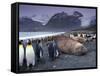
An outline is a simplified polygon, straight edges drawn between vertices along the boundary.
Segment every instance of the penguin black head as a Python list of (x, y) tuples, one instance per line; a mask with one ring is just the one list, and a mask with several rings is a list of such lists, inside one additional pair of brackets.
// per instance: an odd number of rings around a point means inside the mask
[(37, 40), (37, 44), (41, 43), (40, 42), (40, 40)]
[(29, 40), (27, 44), (30, 45), (31, 45), (31, 41)]
[(20, 39), (19, 44), (22, 44), (23, 40), (21, 40)]
[(40, 40), (38, 40), (38, 43), (40, 43)]

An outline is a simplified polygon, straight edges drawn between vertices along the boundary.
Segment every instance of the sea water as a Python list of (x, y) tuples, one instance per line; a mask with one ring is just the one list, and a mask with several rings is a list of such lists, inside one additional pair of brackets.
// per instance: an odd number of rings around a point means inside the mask
[(22, 40), (26, 39), (35, 38), (44, 37), (51, 36), (64, 33), (65, 32), (19, 32), (19, 39)]

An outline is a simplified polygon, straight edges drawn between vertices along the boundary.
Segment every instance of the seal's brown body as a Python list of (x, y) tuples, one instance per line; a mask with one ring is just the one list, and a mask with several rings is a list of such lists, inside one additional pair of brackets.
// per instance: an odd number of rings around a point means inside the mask
[(84, 45), (77, 41), (71, 38), (70, 38), (63, 36), (58, 36), (60, 37), (56, 37), (58, 47), (62, 53), (63, 52), (69, 54), (81, 55), (86, 53), (87, 51), (87, 49)]
[(81, 43), (85, 43), (86, 41), (86, 39), (81, 37), (73, 37), (71, 38)]

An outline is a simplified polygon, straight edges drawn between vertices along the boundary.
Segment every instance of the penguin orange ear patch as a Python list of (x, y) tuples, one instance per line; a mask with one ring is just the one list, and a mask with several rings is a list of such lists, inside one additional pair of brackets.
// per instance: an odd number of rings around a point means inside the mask
[(71, 70), (90, 69), (96, 69), (97, 67), (97, 7), (81, 6), (65, 5), (49, 4), (31, 3), (27, 3), (17, 2), (12, 4), (11, 5), (11, 71), (15, 73), (19, 73), (36, 72), (56, 71)]

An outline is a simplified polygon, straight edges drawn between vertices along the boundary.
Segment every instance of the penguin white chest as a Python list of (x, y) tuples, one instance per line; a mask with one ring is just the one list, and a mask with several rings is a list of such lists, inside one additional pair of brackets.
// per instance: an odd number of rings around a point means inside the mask
[(19, 65), (22, 66), (24, 57), (24, 49), (23, 45), (19, 45)]
[(26, 55), (27, 65), (28, 67), (31, 63), (34, 67), (35, 63), (35, 53), (33, 48), (32, 45), (27, 45), (26, 48)]
[(59, 53), (57, 49), (56, 51), (56, 57), (60, 56), (59, 55)]

